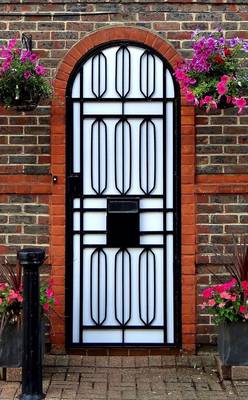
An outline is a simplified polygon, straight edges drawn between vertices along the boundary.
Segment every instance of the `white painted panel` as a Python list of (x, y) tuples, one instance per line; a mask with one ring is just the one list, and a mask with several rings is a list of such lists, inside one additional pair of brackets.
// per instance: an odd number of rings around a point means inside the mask
[(173, 214), (174, 213), (171, 212), (167, 213), (166, 218), (166, 229), (169, 230), (173, 230)]
[(80, 278), (81, 280), (80, 273), (80, 235), (76, 233), (73, 237), (73, 325), (72, 329), (73, 343), (75, 343), (79, 342), (79, 323), (80, 295)]
[(89, 330), (84, 330), (83, 333), (82, 337), (83, 343), (121, 343), (122, 341), (122, 331), (120, 330), (100, 329), (96, 329), (92, 330), (93, 329), (87, 329)]
[(93, 211), (95, 212), (84, 212), (83, 219), (83, 225), (85, 230), (106, 230), (106, 215), (108, 215), (104, 212), (97, 212)]
[(73, 229), (76, 230), (80, 230), (80, 212), (74, 212), (73, 215)]
[(80, 118), (80, 103), (74, 103), (73, 106), (73, 172), (76, 173), (80, 172), (80, 127), (81, 123)]
[(84, 236), (83, 243), (88, 245), (89, 244), (106, 244), (106, 235), (102, 234), (85, 234)]
[(80, 199), (79, 198), (75, 198), (73, 201), (73, 207), (76, 208), (80, 208)]
[(130, 102), (132, 101), (125, 103), (124, 108), (124, 110), (125, 114), (130, 115), (134, 115), (138, 114), (145, 115), (152, 115), (150, 114), (159, 115), (163, 115), (163, 103), (161, 102)]
[(121, 115), (122, 113), (122, 106), (121, 102), (102, 102), (100, 101), (95, 103), (87, 102), (84, 103), (84, 114), (91, 115), (112, 115), (116, 114)]
[(155, 244), (159, 244), (159, 245), (163, 244), (163, 237), (162, 235), (158, 235), (154, 234), (153, 235), (145, 234), (140, 236), (140, 243), (141, 245), (146, 244), (150, 245)]
[(169, 98), (174, 98), (175, 96), (175, 92), (174, 85), (173, 81), (172, 76), (169, 70), (167, 68), (166, 73), (166, 97)]
[(174, 284), (173, 279), (173, 238), (172, 234), (167, 236), (166, 245), (166, 250), (167, 248), (166, 256), (167, 266), (166, 271), (167, 289), (166, 293), (167, 293), (167, 336), (168, 343), (173, 343), (174, 341), (174, 292), (173, 288)]
[(140, 202), (140, 207), (141, 209), (146, 208), (163, 208), (163, 199), (152, 199), (148, 198), (150, 199), (141, 199)]
[(89, 59), (83, 66), (83, 95), (84, 99), (86, 97), (93, 98), (95, 97), (92, 92), (91, 87), (92, 76), (91, 67), (91, 63), (92, 59)]
[(83, 204), (84, 208), (106, 208), (107, 206), (107, 201), (106, 199), (96, 198), (88, 198), (83, 201)]
[(173, 208), (173, 103), (169, 101), (166, 105), (166, 207), (169, 208)]
[(146, 212), (140, 214), (140, 231), (162, 231), (163, 229), (163, 213), (161, 212)]
[(78, 73), (74, 81), (72, 89), (72, 98), (80, 98), (80, 73)]
[(125, 342), (128, 343), (163, 343), (164, 341), (164, 333), (162, 329), (146, 330), (148, 329), (137, 329), (132, 331), (128, 329), (125, 333)]

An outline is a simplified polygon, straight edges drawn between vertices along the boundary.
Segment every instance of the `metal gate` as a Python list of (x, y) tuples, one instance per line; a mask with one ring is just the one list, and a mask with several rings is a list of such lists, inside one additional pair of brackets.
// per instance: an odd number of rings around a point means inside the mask
[(67, 330), (67, 344), (71, 347), (95, 345), (115, 346), (177, 344), (179, 339), (178, 323), (179, 319), (179, 256), (180, 252), (178, 170), (178, 102), (177, 89), (169, 66), (160, 56), (150, 49), (134, 43), (118, 42), (95, 50), (79, 63), (68, 83), (67, 98), (67, 275), (67, 312), (69, 316)]

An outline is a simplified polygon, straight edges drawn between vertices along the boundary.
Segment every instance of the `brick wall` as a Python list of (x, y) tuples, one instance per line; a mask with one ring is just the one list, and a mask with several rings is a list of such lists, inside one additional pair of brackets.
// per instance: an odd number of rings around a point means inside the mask
[[(93, 31), (113, 25), (126, 25), (149, 29), (173, 45), (182, 56), (188, 59), (191, 55), (191, 32), (198, 27), (203, 30), (212, 30), (221, 24), (226, 33), (226, 37), (237, 36), (248, 38), (248, 17), (246, 0), (180, 0), (145, 0), (141, 1), (121, 0), (112, 0), (108, 2), (99, 0), (42, 2), (38, 0), (2, 0), (0, 6), (0, 37), (3, 41), (13, 37), (20, 38), (22, 32), (32, 33), (34, 50), (38, 52), (49, 71), (49, 76), (54, 78), (59, 64), (69, 49), (82, 38)], [(207, 115), (199, 113), (196, 118), (197, 130), (197, 169), (196, 183), (191, 192), (198, 194), (198, 261), (199, 285), (211, 280), (207, 267), (214, 257), (211, 253), (213, 244), (218, 244), (225, 254), (228, 250), (230, 235), (229, 229), (246, 231), (245, 201), (247, 189), (248, 147), (247, 131), (248, 127), (248, 118), (246, 112), (238, 116), (231, 110), (217, 111)], [(51, 187), (50, 162), (50, 108), (48, 103), (44, 103), (33, 112), (18, 115), (1, 109), (0, 118), (0, 189), (1, 197), (0, 220), (0, 254), (14, 256), (16, 249), (23, 245), (48, 245), (47, 206), (50, 201)], [(209, 318), (200, 314), (198, 343), (212, 342), (214, 338), (213, 327), (208, 328)], [(59, 164), (61, 139), (57, 136), (57, 175), (64, 167)], [(220, 268), (226, 258), (218, 258), (215, 268)], [(183, 145), (187, 154), (187, 140)], [(59, 188), (56, 196), (60, 197)]]

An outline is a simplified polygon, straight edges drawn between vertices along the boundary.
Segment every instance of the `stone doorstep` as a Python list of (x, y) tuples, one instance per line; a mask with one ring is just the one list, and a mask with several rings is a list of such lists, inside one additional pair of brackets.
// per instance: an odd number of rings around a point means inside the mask
[(246, 366), (228, 366), (223, 364), (219, 356), (215, 356), (217, 367), (217, 368), (221, 381), (223, 380), (244, 381), (248, 380), (248, 365)]

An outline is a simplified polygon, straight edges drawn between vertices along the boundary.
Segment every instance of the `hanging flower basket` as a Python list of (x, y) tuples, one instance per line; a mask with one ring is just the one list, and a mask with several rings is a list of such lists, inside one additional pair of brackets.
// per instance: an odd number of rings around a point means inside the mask
[(3, 59), (3, 61), (0, 65), (0, 104), (8, 109), (13, 109), (17, 111), (31, 111), (35, 109), (41, 99), (50, 97), (52, 93), (52, 89), (51, 85), (45, 76), (46, 72), (46, 68), (39, 62), (37, 55), (31, 51), (31, 38), (29, 38), (29, 42), (24, 35), (27, 50), (16, 47), (16, 39), (11, 39), (8, 46), (3, 46), (0, 55)]
[(246, 54), (248, 51), (248, 43), (239, 38), (225, 39), (222, 31), (219, 30), (209, 34), (196, 31), (193, 35), (193, 55), (192, 60), (185, 61), (179, 65), (175, 72), (176, 78), (181, 85), (183, 94), (185, 95), (187, 101), (208, 112), (212, 109), (223, 109), (231, 107), (237, 107), (239, 114), (246, 105), (246, 101), (244, 97), (248, 94), (248, 75), (244, 68), (244, 62)]

